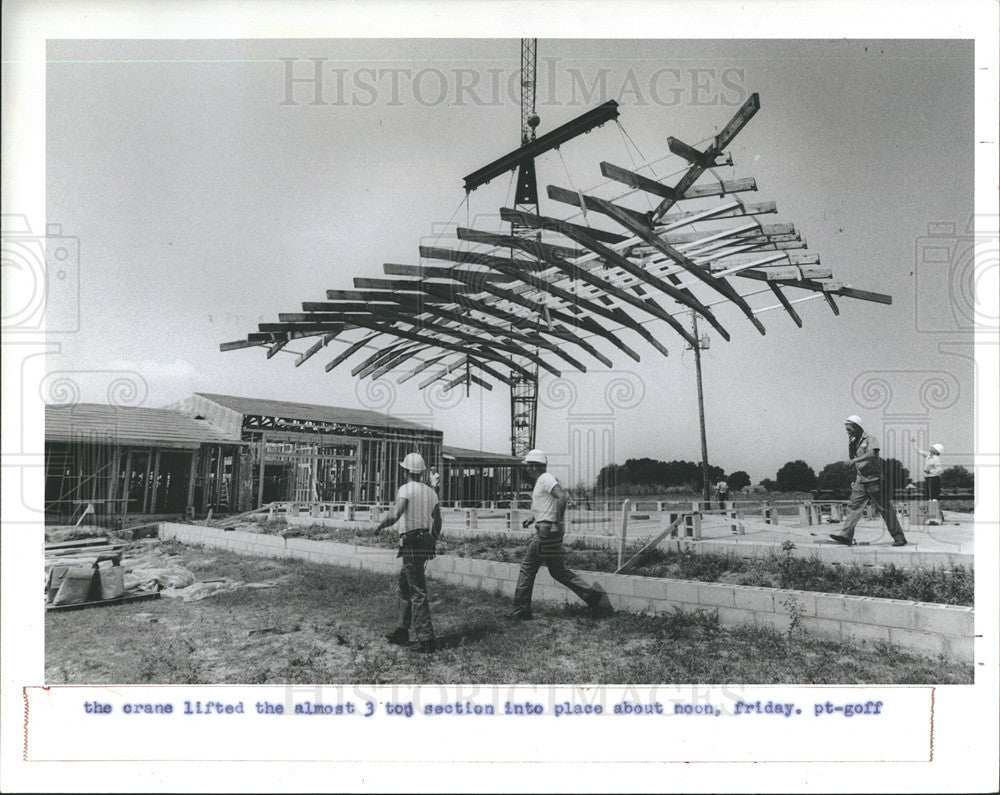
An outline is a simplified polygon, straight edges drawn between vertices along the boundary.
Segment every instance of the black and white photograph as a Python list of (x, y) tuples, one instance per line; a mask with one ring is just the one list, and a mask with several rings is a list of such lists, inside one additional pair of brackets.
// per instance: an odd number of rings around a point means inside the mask
[[(35, 675), (3, 683), (20, 761), (242, 758), (205, 749), (208, 737), (313, 715), (326, 733), (380, 736), (385, 760), (414, 761), (384, 745), (404, 729), (506, 737), (547, 725), (572, 737), (644, 735), (633, 756), (653, 752), (656, 722), (695, 741), (758, 735), (742, 748), (662, 751), (673, 761), (931, 762), (950, 745), (935, 728), (936, 710), (996, 691), (997, 467), (995, 383), (1000, 261), (996, 199), (976, 200), (997, 141), (983, 139), (985, 61), (977, 32), (912, 35), (731, 32), (686, 37), (663, 24), (604, 36), (581, 15), (561, 37), (552, 21), (459, 35), (426, 19), (390, 34), (357, 33), (358, 9), (341, 31), (324, 23), (292, 34), (220, 24), (219, 33), (86, 35), (57, 24), (33, 70), (43, 126), (5, 131), (3, 237), (5, 663), (17, 641), (8, 622), (13, 601), (35, 641), (23, 662)], [(101, 739), (195, 727), (201, 743), (101, 755)], [(14, 201), (13, 147), (35, 171), (41, 204)], [(545, 762), (543, 751), (482, 750), (434, 759)], [(634, 761), (581, 738), (560, 760)], [(300, 757), (246, 747), (250, 759), (294, 761)], [(981, 770), (954, 789), (989, 789)], [(965, 12), (995, 17), (996, 5), (968, 3)], [(194, 10), (215, 25), (211, 1)]]

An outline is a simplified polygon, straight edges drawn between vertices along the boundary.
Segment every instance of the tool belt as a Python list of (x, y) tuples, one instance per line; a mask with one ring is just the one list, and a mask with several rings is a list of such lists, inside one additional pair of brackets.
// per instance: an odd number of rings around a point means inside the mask
[(429, 559), (435, 557), (435, 540), (430, 530), (426, 529), (419, 529), (406, 532), (400, 535), (400, 546), (396, 557), (402, 557), (406, 554), (418, 555)]

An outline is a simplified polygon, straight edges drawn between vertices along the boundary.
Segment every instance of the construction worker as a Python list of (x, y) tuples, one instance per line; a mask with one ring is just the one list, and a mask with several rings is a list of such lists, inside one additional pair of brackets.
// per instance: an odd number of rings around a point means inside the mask
[(395, 505), (391, 513), (373, 529), (378, 532), (403, 520), (399, 528), (400, 545), (397, 557), (403, 560), (397, 583), (397, 591), (400, 604), (400, 617), (398, 627), (385, 637), (391, 644), (406, 645), (409, 641), (412, 628), (415, 650), (424, 653), (435, 652), (436, 644), (431, 619), (424, 568), (426, 561), (434, 557), (436, 540), (440, 537), (442, 521), (437, 493), (421, 480), (426, 467), (421, 454), (415, 452), (407, 454), (400, 466), (406, 471), (407, 482), (398, 489)]
[(882, 484), (882, 472), (879, 457), (879, 443), (875, 438), (864, 432), (861, 419), (856, 415), (851, 415), (844, 421), (849, 440), (849, 458), (846, 463), (853, 465), (857, 472), (847, 509), (848, 514), (841, 534), (831, 534), (831, 538), (838, 543), (850, 546), (853, 542), (854, 532), (867, 504), (871, 503), (882, 516), (893, 539), (893, 546), (905, 546), (907, 542), (899, 523), (895, 508)]
[[(925, 451), (918, 448), (915, 440), (911, 439), (911, 445), (918, 454), (925, 457), (923, 466), (925, 499), (929, 501), (938, 501), (940, 497), (941, 475), (944, 469), (941, 457), (944, 451), (944, 446), (940, 444), (930, 445), (930, 449)], [(940, 516), (940, 520), (944, 521), (943, 513), (938, 505), (937, 512)]]
[(428, 481), (430, 487), (439, 493), (439, 486), (441, 477), (436, 467), (432, 466), (429, 470)]
[(716, 492), (719, 508), (720, 510), (725, 510), (729, 491), (729, 486), (725, 478), (721, 478), (716, 485)]
[(945, 448), (940, 444), (933, 444), (928, 451), (919, 449), (915, 441), (911, 439), (911, 445), (918, 454), (925, 457), (923, 466), (925, 497), (929, 500), (937, 500), (940, 496), (940, 478), (944, 468), (941, 458)]
[(547, 458), (544, 452), (534, 448), (524, 457), (525, 474), (535, 480), (532, 495), (532, 508), (535, 530), (522, 561), (514, 597), (514, 611), (512, 618), (519, 620), (529, 620), (533, 618), (531, 607), (533, 585), (538, 570), (542, 564), (546, 565), (552, 578), (569, 588), (587, 604), (592, 616), (597, 617), (612, 610), (603, 591), (587, 586), (580, 577), (565, 565), (566, 554), (563, 546), (565, 510), (570, 497), (551, 473), (547, 472)]

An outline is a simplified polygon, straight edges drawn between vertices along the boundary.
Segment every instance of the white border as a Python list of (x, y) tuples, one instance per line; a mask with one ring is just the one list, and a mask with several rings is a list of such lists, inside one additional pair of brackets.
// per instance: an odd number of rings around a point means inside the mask
[[(744, 3), (727, 0), (648, 2), (366, 2), (36, 2), (3, 3), (4, 119), (2, 148), (4, 204), (30, 216), (33, 226), (44, 224), (45, 38), (458, 37), (534, 35), (543, 38), (630, 37), (655, 38), (976, 38), (976, 215), (997, 217), (998, 5), (990, 0), (975, 2), (824, 2), (820, 0)], [(537, 767), (491, 770), (483, 765), (416, 766), (398, 765), (243, 765), (122, 763), (117, 765), (25, 764), (20, 761), (21, 684), (38, 682), (43, 667), (40, 616), (21, 612), (17, 593), (32, 593), (40, 554), (35, 533), (7, 531), (21, 500), (3, 500), (3, 746), (0, 750), (5, 790), (260, 790), (269, 788), (319, 790), (456, 790), (460, 789), (794, 791), (804, 788), (849, 791), (966, 791), (996, 787), (997, 636), (977, 647), (977, 685), (937, 689), (936, 761), (929, 764), (627, 766)], [(977, 623), (984, 628), (998, 626), (996, 563), (1000, 556), (995, 529), (998, 513), (998, 349), (995, 330), (977, 334), (977, 435), (978, 518), (994, 531), (977, 533)], [(22, 359), (44, 348), (4, 338), (4, 494), (19, 490), (20, 464), (30, 464), (31, 453), (42, 449), (42, 409), (34, 396), (21, 404), (20, 378)], [(559, 743), (559, 737), (541, 738), (518, 726), (511, 734), (511, 743)], [(28, 489), (40, 489), (39, 471), (29, 471)], [(981, 296), (994, 305), (983, 314), (995, 317), (997, 296)]]

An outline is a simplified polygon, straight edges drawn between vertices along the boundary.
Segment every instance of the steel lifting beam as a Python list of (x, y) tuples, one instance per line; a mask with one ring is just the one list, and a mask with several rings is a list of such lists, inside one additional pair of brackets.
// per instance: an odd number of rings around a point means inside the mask
[(532, 160), (542, 154), (558, 147), (570, 140), (618, 117), (618, 104), (613, 99), (542, 135), (530, 142), (473, 172), (464, 178), (464, 185), (467, 193), (488, 182), (494, 178), (518, 167), (523, 161)]

